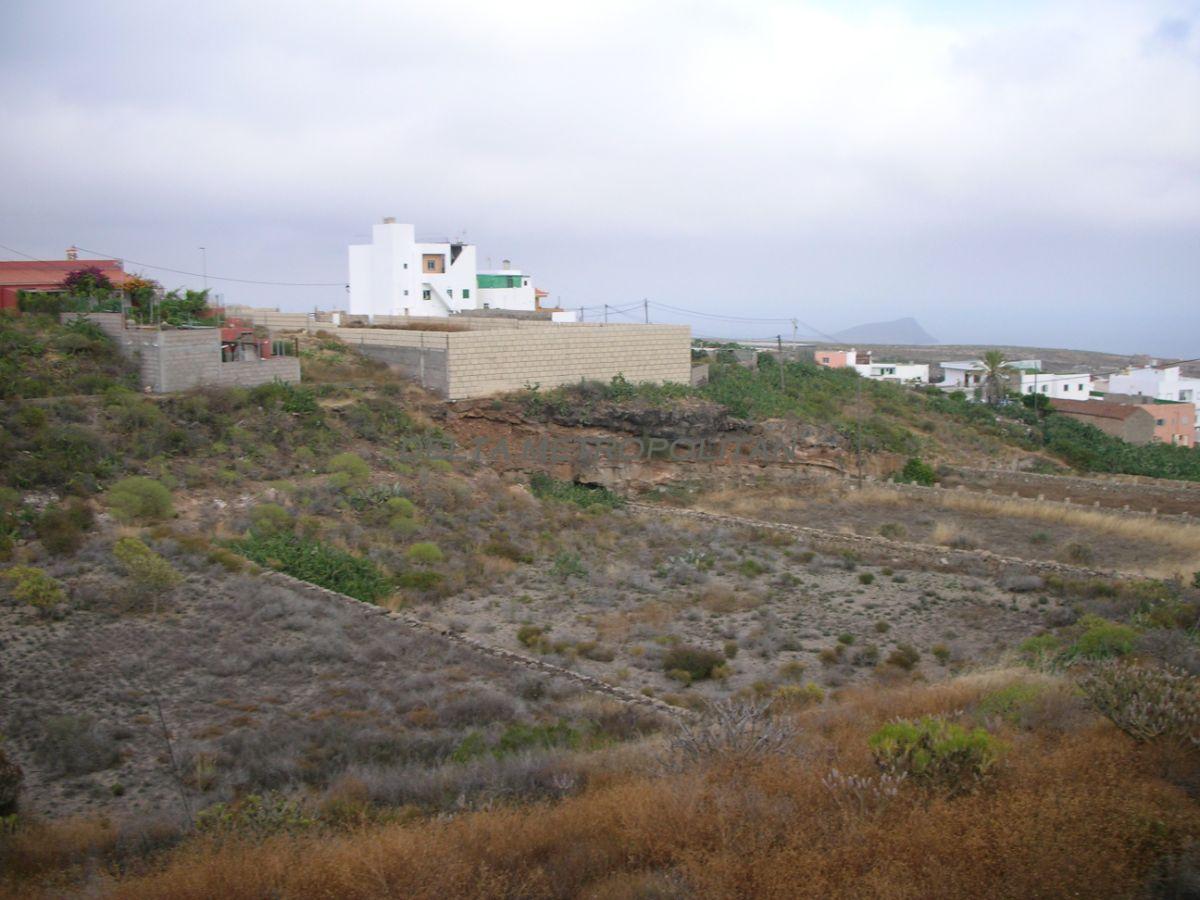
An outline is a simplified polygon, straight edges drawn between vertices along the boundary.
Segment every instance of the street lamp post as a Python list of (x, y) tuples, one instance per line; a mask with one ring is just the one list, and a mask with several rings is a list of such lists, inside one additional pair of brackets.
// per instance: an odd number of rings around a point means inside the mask
[(206, 293), (208, 289), (206, 253), (206, 247), (202, 246), (198, 248), (201, 251), (202, 259), (203, 286)]

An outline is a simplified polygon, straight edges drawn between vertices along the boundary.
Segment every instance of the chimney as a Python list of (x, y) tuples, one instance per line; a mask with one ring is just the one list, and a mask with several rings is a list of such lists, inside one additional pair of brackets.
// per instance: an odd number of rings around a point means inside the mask
[(505, 258), (502, 262), (502, 269), (507, 270), (511, 268), (511, 261)]
[(397, 219), (393, 216), (388, 216), (383, 218), (383, 224), (395, 224)]
[(66, 259), (73, 261), (78, 259), (78, 248), (73, 245), (66, 249)]

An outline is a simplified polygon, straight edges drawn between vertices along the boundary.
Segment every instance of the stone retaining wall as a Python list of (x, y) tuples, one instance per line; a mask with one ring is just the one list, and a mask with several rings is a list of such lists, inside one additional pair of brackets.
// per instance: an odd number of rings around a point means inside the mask
[(985, 550), (964, 550), (892, 540), (880, 537), (828, 531), (809, 527), (754, 519), (732, 515), (630, 502), (627, 508), (659, 516), (670, 515), (705, 520), (744, 527), (763, 528), (790, 533), (806, 538), (812, 545), (829, 552), (862, 551), (897, 562), (920, 560), (926, 569), (954, 571), (983, 569), (994, 576), (1022, 573), (1057, 575), (1078, 578), (1128, 579), (1140, 577), (1132, 574), (1091, 569), (1054, 562), (1002, 556)]
[(929, 486), (878, 481), (873, 481), (871, 487), (909, 495), (921, 499), (929, 499), (943, 493), (970, 493), (991, 498), (999, 502), (1022, 502), (1080, 511), (1092, 510), (1117, 517), (1196, 522), (1195, 518), (1187, 513), (1171, 514), (1101, 505), (1098, 500), (1091, 503), (1075, 502), (1069, 498), (1064, 500), (1048, 499), (1040, 496), (1036, 499), (1013, 492), (1007, 493), (990, 489), (973, 490), (962, 484), (951, 486), (935, 485)]
[(1200, 482), (1195, 482), (1132, 476), (1107, 475), (1090, 477), (1058, 475), (958, 466), (947, 466), (946, 472), (986, 481), (1002, 480), (1035, 488), (1040, 485), (1072, 483), (1089, 491), (1119, 493), (1135, 489), (1140, 493), (1154, 493), (1173, 494), (1181, 491), (1194, 492), (1200, 497)]

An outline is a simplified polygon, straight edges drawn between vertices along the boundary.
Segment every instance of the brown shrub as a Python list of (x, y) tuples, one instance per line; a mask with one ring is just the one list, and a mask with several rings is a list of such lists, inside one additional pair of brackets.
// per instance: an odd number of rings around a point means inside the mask
[[(115, 881), (117, 897), (231, 898), (332, 896), (499, 897), (620, 896), (647, 887), (651, 896), (792, 897), (798, 892), (821, 897), (1020, 896), (1127, 896), (1140, 894), (1159, 861), (1184, 849), (1200, 832), (1200, 812), (1183, 791), (1160, 779), (1141, 759), (1136, 743), (1107, 723), (1095, 721), (1067, 735), (1029, 735), (1018, 742), (990, 788), (956, 799), (929, 797), (903, 787), (882, 817), (842, 815), (811, 758), (771, 755), (678, 774), (617, 777), (552, 806), (504, 807), (416, 825), (367, 828), (345, 835), (278, 837), (259, 845), (195, 843), (177, 852), (162, 871)], [(840, 770), (867, 774), (866, 737), (878, 723), (896, 715), (951, 712), (999, 684), (992, 676), (945, 688), (881, 691), (868, 703), (866, 692), (851, 692), (838, 711), (818, 710), (797, 716), (818, 741), (837, 746)]]

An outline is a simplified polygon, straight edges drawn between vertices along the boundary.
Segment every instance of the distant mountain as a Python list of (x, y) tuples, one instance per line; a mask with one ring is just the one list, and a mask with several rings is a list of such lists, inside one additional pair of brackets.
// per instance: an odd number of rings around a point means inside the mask
[(890, 321), (870, 323), (855, 326), (832, 334), (838, 341), (867, 344), (923, 345), (939, 344), (939, 340), (927, 332), (914, 318), (907, 317)]

